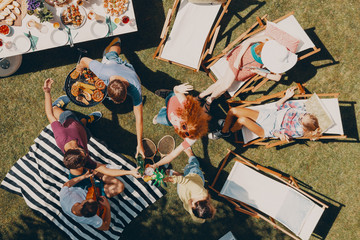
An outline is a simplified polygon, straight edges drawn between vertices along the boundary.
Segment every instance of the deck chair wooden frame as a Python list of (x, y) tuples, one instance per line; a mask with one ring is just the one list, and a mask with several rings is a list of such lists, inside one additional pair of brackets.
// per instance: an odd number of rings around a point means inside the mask
[[(203, 69), (207, 72), (208, 76), (215, 82), (217, 81), (215, 74), (211, 72), (211, 67), (224, 56), (228, 54), (233, 48), (245, 40), (265, 30), (266, 28), (266, 24), (268, 20), (268, 16), (267, 14), (261, 17), (257, 17), (257, 21), (249, 28), (237, 38), (232, 42), (219, 54), (205, 61), (202, 65)], [(248, 80), (241, 86), (236, 91), (233, 95), (229, 94), (230, 98), (228, 101), (233, 101), (239, 94), (247, 92), (255, 92), (270, 79), (264, 77), (260, 75), (255, 75)], [(319, 52), (321, 49), (314, 46), (311, 51), (305, 50), (300, 51), (302, 52), (297, 52), (298, 56), (298, 62), (306, 58)], [(283, 20), (295, 14), (293, 11), (271, 22), (278, 23)], [(297, 85), (301, 88), (300, 84)]]
[[(242, 146), (245, 147), (252, 145), (257, 145), (264, 146), (267, 148), (283, 145), (298, 140), (310, 140), (310, 137), (300, 137), (289, 140), (289, 142), (280, 140), (275, 138), (258, 138), (251, 141)], [(261, 97), (256, 100), (252, 101), (233, 101), (232, 103), (236, 102), (241, 104), (237, 106), (248, 107), (263, 104), (267, 102), (282, 98), (286, 94), (286, 90), (270, 95)], [(304, 90), (304, 85), (301, 85), (300, 89), (298, 85), (296, 88), (300, 90), (300, 94), (296, 94), (291, 98), (294, 100), (299, 99), (306, 99), (310, 98), (313, 94), (306, 94)], [(335, 134), (324, 134), (317, 140), (336, 139), (345, 139), (347, 136), (343, 134), (333, 135)], [(317, 93), (318, 96), (322, 98), (338, 98), (339, 93)], [(239, 136), (240, 131), (235, 133), (235, 143), (244, 143), (243, 141), (239, 140)], [(229, 103), (229, 108), (233, 107)]]
[[(262, 219), (267, 222), (275, 228), (278, 229), (289, 236), (294, 239), (301, 239), (285, 227), (281, 225), (271, 217), (261, 212), (257, 209), (245, 203), (240, 201), (221, 194), (220, 191), (215, 188), (215, 186), (219, 178), (220, 174), (228, 161), (231, 155), (235, 156), (234, 160), (239, 162), (267, 176), (271, 176), (273, 178), (297, 191), (304, 196), (308, 198), (314, 202), (319, 205), (325, 210), (328, 206), (301, 189), (294, 177), (290, 176), (285, 176), (275, 171), (269, 169), (258, 164), (255, 164), (239, 155), (228, 149), (228, 152), (225, 157), (212, 183), (209, 188), (217, 194), (235, 206), (235, 210), (253, 217), (260, 219)], [(251, 179), (248, 180), (251, 181)]]
[(194, 71), (199, 71), (202, 62), (208, 54), (212, 54), (216, 41), (216, 39), (220, 29), (220, 23), (223, 17), (228, 10), (228, 7), (231, 1), (232, 0), (227, 0), (227, 2), (220, 5), (222, 9), (220, 15), (218, 12), (218, 16), (217, 20), (215, 19), (216, 22), (211, 29), (205, 41), (201, 54), (197, 68), (192, 67), (167, 59), (161, 57), (162, 52), (165, 44), (168, 38), (169, 30), (172, 22), (174, 22), (178, 11), (179, 6), (182, 0), (175, 0), (172, 8), (169, 9), (166, 18), (160, 37), (161, 40), (153, 56), (153, 59), (157, 59), (161, 60), (183, 67), (190, 69)]

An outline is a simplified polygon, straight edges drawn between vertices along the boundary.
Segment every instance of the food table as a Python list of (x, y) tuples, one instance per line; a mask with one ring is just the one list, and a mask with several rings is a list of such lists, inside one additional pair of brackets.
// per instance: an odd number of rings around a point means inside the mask
[[(64, 25), (60, 17), (61, 13), (66, 11), (66, 5), (62, 7), (54, 7), (46, 3), (46, 7), (53, 13), (54, 18), (49, 22), (40, 23), (44, 26), (43, 29), (39, 30), (35, 27), (27, 26), (27, 23), (32, 20), (39, 24), (40, 22), (38, 18), (34, 15), (30, 15), (26, 14), (22, 20), (22, 26), (11, 26), (10, 34), (7, 36), (0, 34), (3, 44), (0, 48), (0, 58), (5, 58), (22, 54), (34, 52), (67, 45), (71, 45), (71, 39), (74, 44), (111, 36), (129, 33), (138, 31), (132, 1), (128, 0), (127, 10), (122, 14), (118, 16), (109, 16), (103, 6), (103, 0), (89, 0), (84, 2), (80, 7), (80, 13), (85, 14), (83, 24), (77, 28), (70, 25)], [(90, 20), (87, 16), (87, 14), (92, 11), (105, 20), (103, 21)], [(128, 23), (124, 24), (122, 21), (123, 16), (129, 16)], [(8, 47), (7, 43), (10, 43), (10, 50)], [(32, 37), (28, 37), (29, 33), (31, 33)], [(56, 24), (61, 27), (56, 28)], [(111, 30), (109, 31), (109, 26), (111, 26)], [(26, 4), (26, 0), (22, 2)], [(35, 45), (35, 49), (33, 49), (33, 45)], [(109, 18), (109, 23), (106, 19)], [(71, 34), (68, 33), (69, 30)]]

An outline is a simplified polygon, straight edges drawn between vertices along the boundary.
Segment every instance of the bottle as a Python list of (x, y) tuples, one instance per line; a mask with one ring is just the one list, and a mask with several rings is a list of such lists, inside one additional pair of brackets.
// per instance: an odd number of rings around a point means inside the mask
[(136, 159), (138, 168), (139, 167), (140, 167), (138, 171), (142, 177), (144, 175), (144, 171), (145, 169), (144, 165), (144, 161), (141, 154), (138, 154), (137, 158)]

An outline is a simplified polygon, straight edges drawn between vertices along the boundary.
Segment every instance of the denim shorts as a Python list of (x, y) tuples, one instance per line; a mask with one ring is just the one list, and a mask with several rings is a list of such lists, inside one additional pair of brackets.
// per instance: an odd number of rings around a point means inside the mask
[(160, 109), (160, 110), (156, 119), (157, 123), (168, 126), (172, 126), (172, 125), (168, 118), (167, 113), (167, 108), (168, 102), (171, 97), (175, 96), (175, 94), (176, 93), (172, 92), (166, 97), (165, 102), (165, 108)]
[[(74, 185), (73, 187), (78, 187), (83, 189), (86, 190), (90, 187), (92, 186), (92, 184), (89, 178), (86, 178)], [(99, 188), (100, 190), (100, 195), (102, 196), (106, 196), (105, 192), (104, 191), (104, 185), (102, 181), (96, 180), (94, 177), (95, 182), (95, 186)], [(86, 173), (87, 170), (85, 168), (83, 172), (81, 175), (74, 175), (70, 173), (69, 174), (69, 180), (73, 179), (74, 178), (78, 177)]]
[[(90, 131), (79, 119), (75, 113), (69, 110), (65, 110), (67, 111), (62, 112), (59, 117), (59, 121), (61, 124), (62, 126), (68, 119), (72, 118), (76, 121), (80, 123), (85, 129), (87, 134), (87, 140), (89, 140), (91, 136), (91, 132)], [(81, 118), (85, 118), (85, 115), (81, 114)]]
[(188, 175), (189, 174), (193, 173), (198, 175), (202, 178), (204, 185), (205, 183), (205, 181), (203, 173), (200, 168), (200, 166), (199, 162), (195, 156), (191, 156), (188, 160), (188, 164), (185, 166), (184, 171), (184, 177)]
[(133, 68), (132, 64), (131, 64), (124, 60), (120, 58), (120, 57), (117, 52), (113, 51), (107, 53), (103, 56), (102, 63), (107, 64), (121, 64), (126, 66), (127, 67), (128, 67), (134, 71), (135, 71), (134, 66)]

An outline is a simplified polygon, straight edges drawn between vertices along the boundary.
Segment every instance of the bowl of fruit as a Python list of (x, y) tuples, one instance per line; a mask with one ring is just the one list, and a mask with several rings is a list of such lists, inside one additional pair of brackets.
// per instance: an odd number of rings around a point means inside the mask
[(5, 24), (1, 25), (0, 26), (0, 34), (1, 34), (5, 36), (6, 36), (10, 35), (11, 31), (11, 30), (10, 26), (9, 26)]

